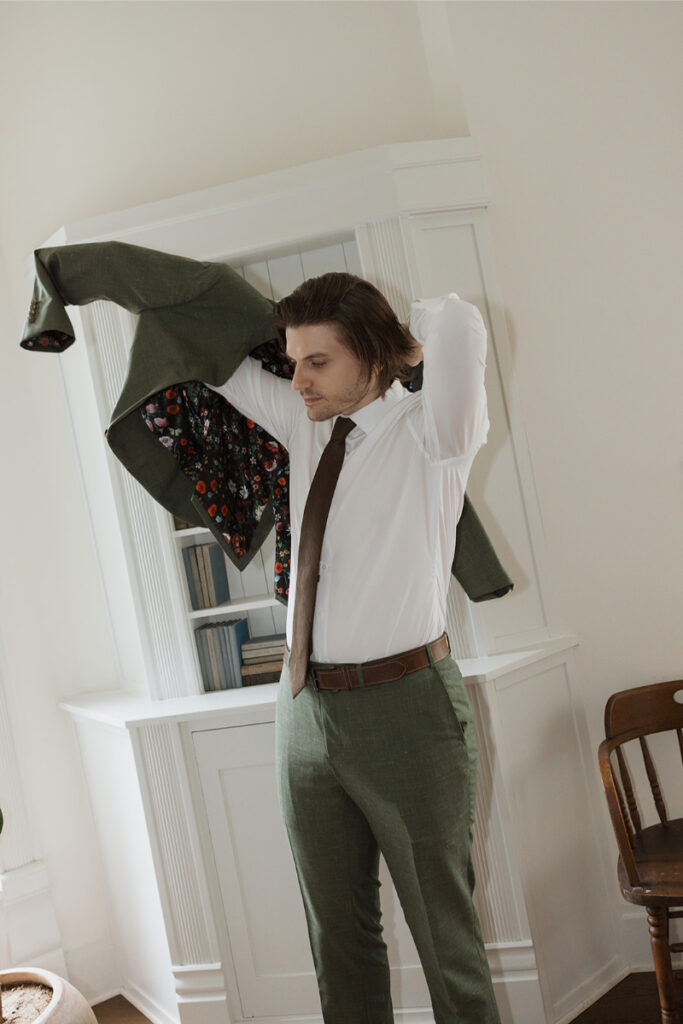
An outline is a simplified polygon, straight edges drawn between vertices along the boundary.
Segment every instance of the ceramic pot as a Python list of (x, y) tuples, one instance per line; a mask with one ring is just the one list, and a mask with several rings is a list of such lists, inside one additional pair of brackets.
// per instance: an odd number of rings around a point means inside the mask
[(50, 1003), (31, 1024), (97, 1024), (97, 1020), (92, 1009), (83, 995), (65, 979), (46, 969), (29, 967), (24, 969), (20, 968), (0, 971), (0, 983), (3, 987), (13, 983), (30, 982), (40, 983), (53, 989), (53, 993)]

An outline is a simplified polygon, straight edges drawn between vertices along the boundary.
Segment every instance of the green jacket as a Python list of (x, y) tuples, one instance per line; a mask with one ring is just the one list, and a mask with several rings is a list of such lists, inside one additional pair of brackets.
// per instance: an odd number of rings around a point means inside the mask
[[(126, 468), (164, 508), (188, 523), (207, 527), (235, 565), (243, 570), (276, 525), (276, 565), (275, 596), (286, 605), (289, 591), (290, 538), (288, 496), (288, 454), (282, 445), (201, 382), (223, 384), (247, 355), (259, 359), (264, 367), (282, 377), (292, 376), (271, 324), (272, 303), (224, 263), (199, 261), (116, 241), (59, 246), (35, 250), (35, 286), (20, 346), (30, 351), (64, 351), (76, 338), (64, 306), (83, 305), (99, 299), (112, 301), (138, 315), (125, 381), (105, 434), (112, 450)], [(458, 527), (452, 571), (473, 602), (502, 596), (514, 586), (499, 560), (467, 495)], [(421, 365), (407, 386), (410, 391), (421, 388)]]

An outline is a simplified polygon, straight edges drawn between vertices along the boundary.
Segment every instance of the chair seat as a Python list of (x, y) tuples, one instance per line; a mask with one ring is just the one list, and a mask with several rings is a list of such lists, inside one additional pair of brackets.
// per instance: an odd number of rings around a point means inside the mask
[(645, 828), (634, 839), (633, 852), (641, 882), (640, 886), (631, 886), (620, 856), (618, 862), (618, 875), (622, 894), (627, 901), (641, 905), (664, 906), (677, 906), (683, 904), (683, 819), (675, 819), (665, 824), (659, 824)]

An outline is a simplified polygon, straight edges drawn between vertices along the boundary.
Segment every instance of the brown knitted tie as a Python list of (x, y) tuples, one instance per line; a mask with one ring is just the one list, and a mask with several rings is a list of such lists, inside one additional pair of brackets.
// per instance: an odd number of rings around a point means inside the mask
[(323, 451), (309, 490), (303, 515), (298, 553), (293, 622), (292, 648), (289, 659), (289, 669), (292, 694), (295, 698), (306, 684), (311, 646), (313, 621), (323, 537), (333, 495), (345, 455), (345, 438), (355, 425), (353, 420), (343, 417), (337, 417), (330, 440)]

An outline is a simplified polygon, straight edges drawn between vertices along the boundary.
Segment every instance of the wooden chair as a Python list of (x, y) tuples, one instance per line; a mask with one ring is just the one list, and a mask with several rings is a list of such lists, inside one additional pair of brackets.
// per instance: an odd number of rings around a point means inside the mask
[[(683, 685), (683, 679), (638, 687), (612, 694), (605, 707), (605, 740), (600, 744), (598, 758), (609, 810), (619, 849), (617, 871), (623, 897), (629, 902), (646, 907), (652, 952), (659, 994), (662, 1024), (681, 1024), (682, 1019), (677, 1000), (675, 975), (672, 968), (671, 951), (683, 952), (683, 943), (669, 944), (669, 919), (683, 917), (683, 845), (683, 818), (669, 820), (654, 763), (646, 736), (670, 731), (676, 733), (683, 761)], [(659, 823), (643, 828), (634, 789), (623, 746), (629, 740), (638, 740)], [(619, 778), (613, 770), (611, 756), (615, 751)]]

